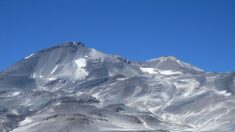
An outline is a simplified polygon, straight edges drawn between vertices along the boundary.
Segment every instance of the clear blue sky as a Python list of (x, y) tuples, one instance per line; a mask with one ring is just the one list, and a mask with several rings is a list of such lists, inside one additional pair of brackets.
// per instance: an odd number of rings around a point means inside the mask
[(216, 71), (220, 72), (229, 71), (235, 71), (235, 0), (139, 0), (36, 0), (0, 0), (0, 71), (33, 52), (61, 43), (69, 41), (81, 41), (90, 47), (109, 53), (118, 54), (131, 60), (139, 60), (141, 61), (162, 56), (175, 56), (180, 59), (208, 71)]

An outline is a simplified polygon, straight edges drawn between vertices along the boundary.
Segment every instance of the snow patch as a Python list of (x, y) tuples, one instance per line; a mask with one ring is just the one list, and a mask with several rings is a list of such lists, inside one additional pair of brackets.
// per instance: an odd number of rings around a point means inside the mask
[(12, 95), (12, 96), (16, 96), (20, 95), (20, 92), (18, 90), (17, 92), (13, 92)]
[(80, 58), (79, 58), (75, 60), (75, 62), (77, 66), (77, 67), (81, 68), (84, 68), (86, 65), (86, 59)]
[(151, 74), (155, 74), (170, 75), (177, 75), (182, 74), (182, 73), (178, 71), (168, 70), (159, 70), (154, 68), (150, 68), (140, 67), (141, 70), (145, 73)]
[(154, 68), (148, 68), (140, 67), (141, 71), (145, 73), (152, 74), (159, 74), (159, 72)]
[(58, 78), (52, 77), (48, 78), (49, 81), (53, 81), (57, 79)]
[[(58, 106), (61, 105), (61, 102), (56, 102), (58, 103), (54, 104), (54, 106)], [(52, 112), (53, 112), (53, 111), (52, 110)]]
[(94, 94), (91, 96), (97, 99), (99, 99), (99, 94), (101, 93), (98, 92)]
[(116, 80), (121, 81), (126, 80), (128, 78), (119, 78)]
[(76, 65), (77, 69), (76, 68), (75, 78), (77, 79), (81, 79), (85, 78), (88, 74), (88, 73), (85, 69), (85, 68), (87, 64), (86, 59), (82, 58), (79, 58), (74, 61)]
[(34, 55), (34, 53), (33, 53), (28, 56), (24, 58), (27, 59), (28, 59)]
[(182, 73), (178, 71), (168, 70), (158, 70), (160, 74), (165, 75), (175, 75), (182, 74)]
[(230, 96), (231, 96), (231, 93), (230, 93), (225, 90), (221, 90), (223, 91), (216, 91), (217, 94), (227, 96), (225, 97)]
[(26, 125), (32, 122), (31, 118), (27, 117), (24, 119), (24, 120), (19, 123), (21, 127), (22, 126)]

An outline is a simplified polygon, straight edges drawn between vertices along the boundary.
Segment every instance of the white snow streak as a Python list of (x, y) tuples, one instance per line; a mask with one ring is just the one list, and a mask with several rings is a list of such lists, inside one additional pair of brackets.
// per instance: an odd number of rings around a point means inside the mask
[(151, 74), (155, 74), (170, 75), (177, 75), (182, 74), (182, 73), (178, 71), (168, 70), (159, 70), (154, 68), (150, 68), (140, 67), (141, 70), (145, 73)]
[(159, 70), (160, 74), (165, 75), (172, 75), (183, 74), (181, 72), (170, 70)]
[(34, 53), (33, 53), (28, 56), (24, 58), (27, 59), (28, 59), (34, 55)]
[(51, 77), (47, 79), (50, 81), (53, 81), (57, 79), (58, 78)]
[(156, 69), (152, 68), (148, 68), (140, 67), (141, 70), (146, 73), (151, 74), (159, 74)]
[(79, 58), (74, 61), (76, 65), (77, 69), (76, 68), (75, 78), (77, 79), (81, 79), (85, 78), (88, 74), (88, 73), (85, 69), (85, 68), (87, 64), (86, 59), (82, 58)]
[(12, 92), (12, 96), (16, 96), (20, 95), (20, 92), (18, 91), (13, 93)]
[(56, 70), (58, 67), (58, 65), (56, 65), (53, 70), (52, 70), (50, 74), (53, 74)]

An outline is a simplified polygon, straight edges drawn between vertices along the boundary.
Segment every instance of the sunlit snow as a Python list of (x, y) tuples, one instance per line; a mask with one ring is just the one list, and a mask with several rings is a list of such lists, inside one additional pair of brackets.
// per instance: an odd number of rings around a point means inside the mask
[(28, 59), (34, 55), (34, 53), (33, 53), (28, 56), (24, 58), (27, 59)]
[(140, 67), (141, 70), (145, 73), (151, 74), (155, 74), (170, 75), (177, 75), (182, 74), (182, 73), (178, 71), (168, 70), (160, 70), (153, 68)]
[(87, 64), (86, 59), (82, 58), (79, 58), (74, 61), (76, 65), (77, 68), (76, 69), (75, 78), (77, 79), (81, 79), (85, 78), (88, 74), (88, 73), (85, 68)]
[(21, 127), (22, 126), (26, 125), (32, 122), (31, 118), (27, 117), (24, 119), (24, 120), (19, 123)]
[(154, 68), (150, 68), (140, 67), (141, 70), (146, 73), (151, 74), (159, 74), (159, 72)]

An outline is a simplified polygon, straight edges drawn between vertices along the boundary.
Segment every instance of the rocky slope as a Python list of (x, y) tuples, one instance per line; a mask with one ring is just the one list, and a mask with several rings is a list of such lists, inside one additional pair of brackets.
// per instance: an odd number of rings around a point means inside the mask
[(39, 132), (43, 131), (54, 132), (72, 132), (121, 131), (235, 131), (235, 73), (209, 73), (179, 60), (174, 57), (162, 57), (144, 62), (133, 62), (118, 56), (105, 54), (94, 49), (88, 48), (83, 44), (79, 42), (70, 42), (37, 52), (19, 61), (4, 71), (0, 73), (0, 131), (5, 132)]

